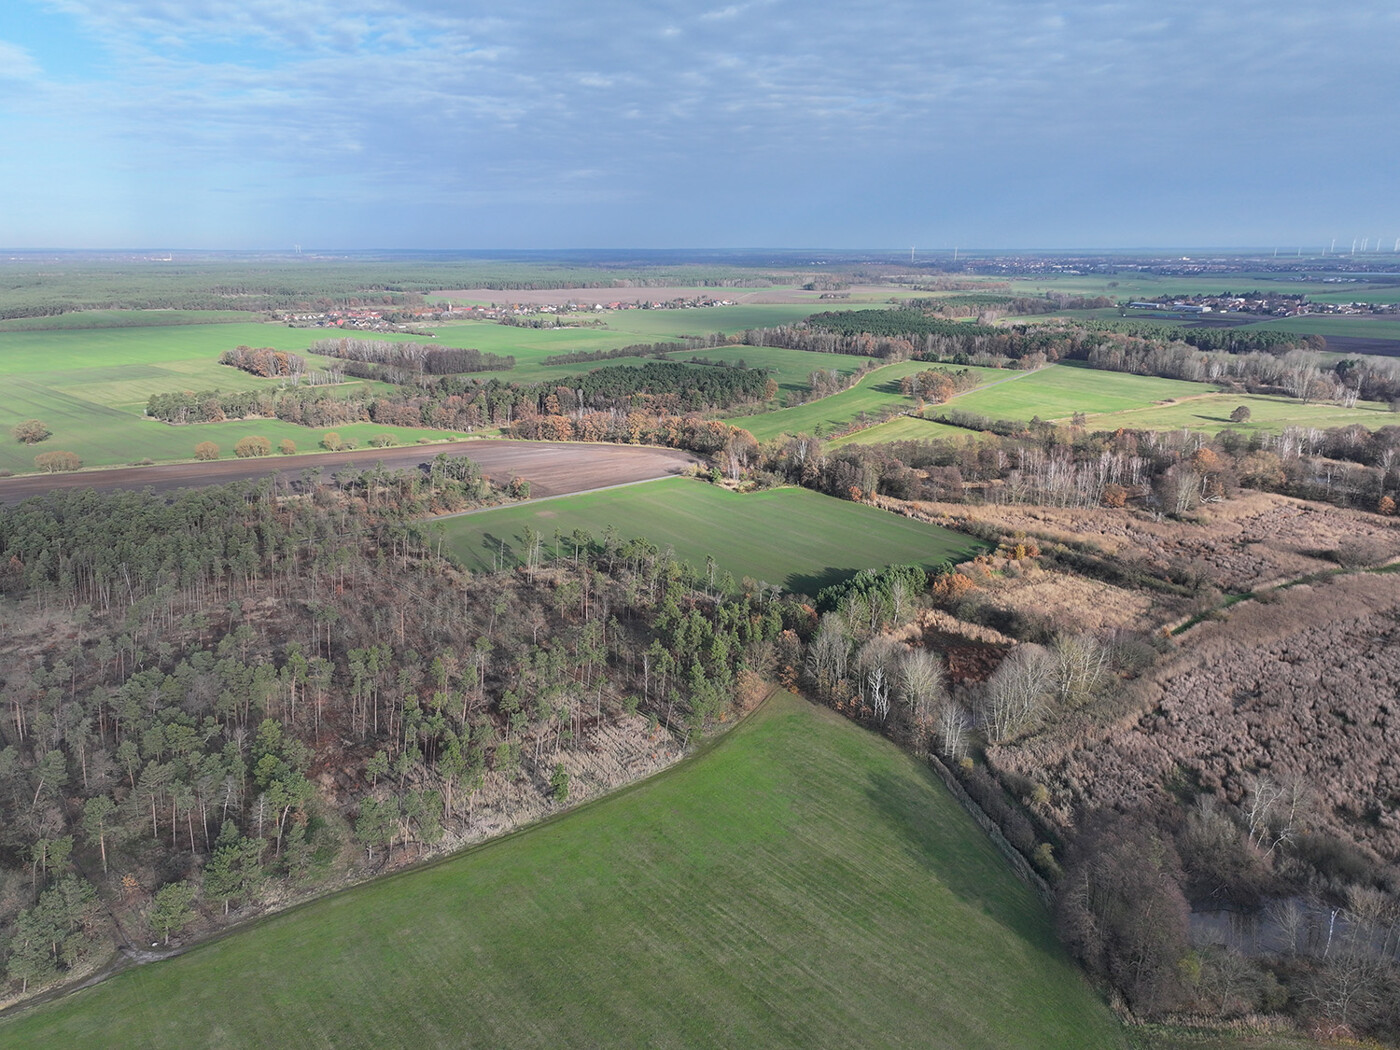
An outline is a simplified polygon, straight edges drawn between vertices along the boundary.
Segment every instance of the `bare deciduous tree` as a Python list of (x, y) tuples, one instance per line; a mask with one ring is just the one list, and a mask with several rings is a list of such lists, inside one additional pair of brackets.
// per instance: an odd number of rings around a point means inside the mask
[(1030, 726), (1038, 717), (1054, 683), (1055, 661), (1048, 650), (1036, 644), (1022, 644), (1013, 649), (987, 682), (983, 692), (979, 715), (993, 741), (1006, 740)]

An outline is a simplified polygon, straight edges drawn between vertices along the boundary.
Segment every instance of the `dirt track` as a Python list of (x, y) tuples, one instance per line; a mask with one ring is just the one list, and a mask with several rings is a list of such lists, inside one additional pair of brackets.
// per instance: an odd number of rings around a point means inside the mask
[(92, 488), (98, 491), (149, 488), (157, 492), (275, 476), (296, 481), (304, 471), (319, 469), (329, 476), (348, 464), (364, 468), (381, 461), (386, 469), (413, 469), (432, 460), (439, 452), (472, 458), (493, 481), (504, 482), (517, 475), (529, 480), (534, 497), (560, 495), (675, 474), (697, 459), (684, 451), (639, 446), (485, 440), (343, 452), (195, 463), (180, 463), (0, 479), (0, 506), (15, 505), (28, 498), (51, 490)]

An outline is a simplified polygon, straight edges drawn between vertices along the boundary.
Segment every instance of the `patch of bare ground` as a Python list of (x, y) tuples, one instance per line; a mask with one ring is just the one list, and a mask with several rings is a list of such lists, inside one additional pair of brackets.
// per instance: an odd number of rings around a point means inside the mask
[(1027, 617), (1038, 616), (1055, 624), (1060, 631), (1071, 633), (1087, 631), (1102, 634), (1118, 630), (1144, 630), (1152, 627), (1154, 603), (1148, 595), (1071, 573), (1042, 569), (1033, 565), (1022, 571), (1019, 577), (1005, 576), (991, 580), (986, 585), (990, 601)]
[(1024, 535), (1048, 542), (1090, 547), (1142, 572), (1162, 576), (1187, 566), (1225, 592), (1240, 592), (1334, 568), (1334, 551), (1348, 543), (1374, 543), (1393, 556), (1400, 552), (1400, 523), (1373, 514), (1266, 493), (1245, 492), (1220, 503), (1204, 505), (1193, 522), (1162, 519), (1134, 508), (1054, 508), (1012, 505), (972, 505), (885, 500), (882, 505), (936, 524), (982, 533), (991, 528), (1010, 536)]
[[(642, 716), (624, 716), (587, 725), (581, 739), (556, 752), (546, 748), (539, 763), (525, 762), (519, 777), (508, 777), (494, 771), (487, 773), (472, 805), (472, 814), (465, 827), (449, 834), (431, 850), (431, 855), (453, 852), (465, 846), (497, 836), (536, 821), (561, 809), (549, 796), (549, 780), (557, 762), (569, 776), (569, 805), (595, 798), (657, 772), (678, 761), (685, 753), (671, 735)], [(428, 854), (414, 854), (406, 859), (415, 861)]]
[(1033, 740), (991, 748), (990, 761), (1049, 788), (1049, 814), (1064, 825), (1071, 824), (1076, 807), (1165, 812), (1173, 806), (1172, 787), (1190, 783), (1240, 803), (1257, 776), (1302, 780), (1310, 799), (1306, 828), (1358, 843), (1390, 862), (1400, 860), (1400, 670), (1400, 578), (1390, 574), (1358, 574), (1290, 588), (1275, 601), (1237, 606), (1225, 621), (1202, 624), (1185, 643), (1124, 696), (1093, 711), (1076, 712)]

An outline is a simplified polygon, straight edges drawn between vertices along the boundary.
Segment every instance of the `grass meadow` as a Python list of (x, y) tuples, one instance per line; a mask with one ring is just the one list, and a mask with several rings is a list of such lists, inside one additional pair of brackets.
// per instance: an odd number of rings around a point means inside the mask
[[(1250, 331), (1255, 329), (1287, 332), (1297, 334), (1316, 334), (1326, 336), (1400, 341), (1400, 321), (1351, 316), (1309, 315), (1305, 316), (1268, 320), (1249, 326)], [(1396, 298), (1400, 300), (1400, 293), (1391, 292)]]
[[(149, 459), (160, 461), (191, 459), (196, 443), (212, 440), (228, 456), (239, 438), (251, 434), (295, 441), (300, 451), (315, 451), (322, 433), (276, 420), (248, 420), (175, 427), (144, 418), (144, 407), (151, 393), (207, 389), (239, 390), (279, 385), (277, 380), (262, 379), (216, 362), (220, 353), (241, 344), (299, 352), (335, 332), (262, 323), (174, 324), (172, 318), (200, 318), (200, 312), (155, 311), (166, 323), (148, 327), (77, 328), (37, 331), (0, 330), (0, 376), (7, 393), (0, 401), (0, 471), (30, 472), (37, 452), (60, 450), (75, 452), (87, 466), (115, 466)], [(583, 349), (609, 349), (641, 341), (662, 341), (685, 331), (700, 333), (722, 327), (719, 316), (725, 310), (745, 311), (730, 325), (733, 330), (795, 317), (805, 306), (756, 306), (693, 311), (636, 311), (609, 316), (628, 319), (628, 331), (588, 329), (533, 330), (479, 322), (444, 326), (436, 342), (516, 355), (517, 368), (509, 373), (491, 373), (525, 381), (567, 375), (598, 366), (589, 364), (546, 366), (540, 363), (547, 356)], [(11, 441), (8, 430), (28, 417), (42, 419), (54, 433), (46, 442), (29, 448)], [(364, 446), (370, 436), (386, 430), (370, 423), (335, 428), (342, 437)], [(400, 444), (450, 435), (438, 430), (392, 428)], [(780, 360), (780, 382), (795, 382), (800, 369), (793, 361)], [(748, 349), (754, 354), (778, 357), (795, 352)], [(607, 361), (608, 366), (643, 363), (639, 358)], [(858, 365), (842, 357), (842, 366), (852, 370)], [(715, 350), (711, 356), (730, 355), (727, 348)], [(86, 314), (65, 315), (81, 321)]]
[(976, 432), (916, 416), (901, 416), (886, 422), (831, 441), (830, 447), (840, 447), (853, 444), (870, 445), (901, 441), (962, 440), (977, 439)]
[(1062, 363), (1042, 368), (1013, 381), (970, 392), (949, 403), (949, 408), (973, 412), (993, 418), (1028, 420), (1036, 416), (1046, 420), (1067, 418), (1078, 412), (1093, 414), (1147, 407), (1157, 402), (1212, 393), (1217, 389), (1213, 385), (1096, 370), (1074, 363)]
[(917, 1046), (949, 1050), (1120, 1047), (1126, 1036), (1057, 945), (1046, 911), (927, 768), (889, 743), (790, 694), (780, 693), (700, 755), (648, 781), (554, 819), (422, 869), (375, 881), (268, 919), (171, 960), (126, 971), (107, 981), (0, 1023), (0, 1045), (29, 1048), (252, 1046), (290, 1047), (786, 1047)]
[(611, 524), (623, 541), (641, 536), (702, 569), (708, 556), (738, 581), (746, 576), (810, 595), (865, 568), (907, 563), (935, 566), (946, 559), (963, 560), (982, 550), (984, 546), (969, 536), (803, 489), (783, 488), (742, 495), (701, 481), (677, 478), (468, 514), (439, 521), (432, 528), (442, 530), (444, 549), (473, 572), (521, 563), (525, 527), (532, 527), (544, 536), (546, 548), (552, 553), (556, 529), (566, 537), (580, 528), (598, 540)]
[[(873, 415), (890, 406), (905, 406), (912, 410), (914, 402), (900, 391), (900, 379), (935, 366), (925, 362), (906, 361), (881, 366), (865, 376), (852, 388), (826, 398), (791, 408), (779, 409), (755, 415), (729, 418), (725, 421), (747, 429), (761, 442), (783, 434), (826, 433), (843, 428), (865, 415)], [(1008, 373), (999, 369), (973, 368), (987, 380), (1006, 377)], [(817, 368), (825, 354), (810, 354)]]
[[(1251, 431), (1278, 432), (1290, 426), (1329, 428), (1359, 424), (1370, 429), (1396, 424), (1400, 419), (1386, 405), (1375, 402), (1360, 402), (1352, 409), (1329, 403), (1304, 403), (1290, 398), (1259, 395), (1213, 394), (1171, 404), (1133, 409), (1091, 416), (1087, 423), (1091, 430), (1126, 428), (1161, 430), (1186, 429), (1211, 433), (1228, 428), (1247, 433)], [(1241, 404), (1250, 409), (1251, 417), (1247, 424), (1234, 424), (1229, 419), (1230, 413)]]
[[(7, 392), (0, 400), (0, 468), (17, 473), (32, 471), (36, 453), (58, 450), (76, 452), (87, 466), (115, 466), (147, 459), (159, 461), (192, 459), (195, 444), (212, 440), (228, 458), (239, 438), (252, 434), (266, 437), (275, 445), (288, 438), (303, 452), (316, 451), (323, 432), (272, 419), (243, 420), (176, 427), (144, 417), (144, 408), (151, 393), (187, 390), (277, 387), (279, 380), (261, 379), (217, 362), (218, 354), (242, 343), (300, 352), (323, 332), (261, 324), (220, 324), (107, 329), (0, 333), (0, 378)], [(400, 445), (423, 438), (446, 439), (449, 432), (359, 423), (335, 428), (337, 433), (363, 447), (376, 434), (391, 433)], [(53, 435), (34, 447), (21, 445), (10, 439), (9, 428), (28, 417), (43, 420)]]

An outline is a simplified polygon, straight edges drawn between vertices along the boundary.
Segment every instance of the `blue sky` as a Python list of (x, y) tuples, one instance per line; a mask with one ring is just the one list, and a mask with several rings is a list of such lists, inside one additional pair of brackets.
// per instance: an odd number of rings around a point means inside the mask
[(829, 0), (466, 3), (456, 0), (5, 0), (0, 11), (0, 247), (339, 248), (768, 247), (940, 247), (1319, 246), (1400, 237), (1400, 6), (1389, 0), (1235, 0), (1231, 3)]

